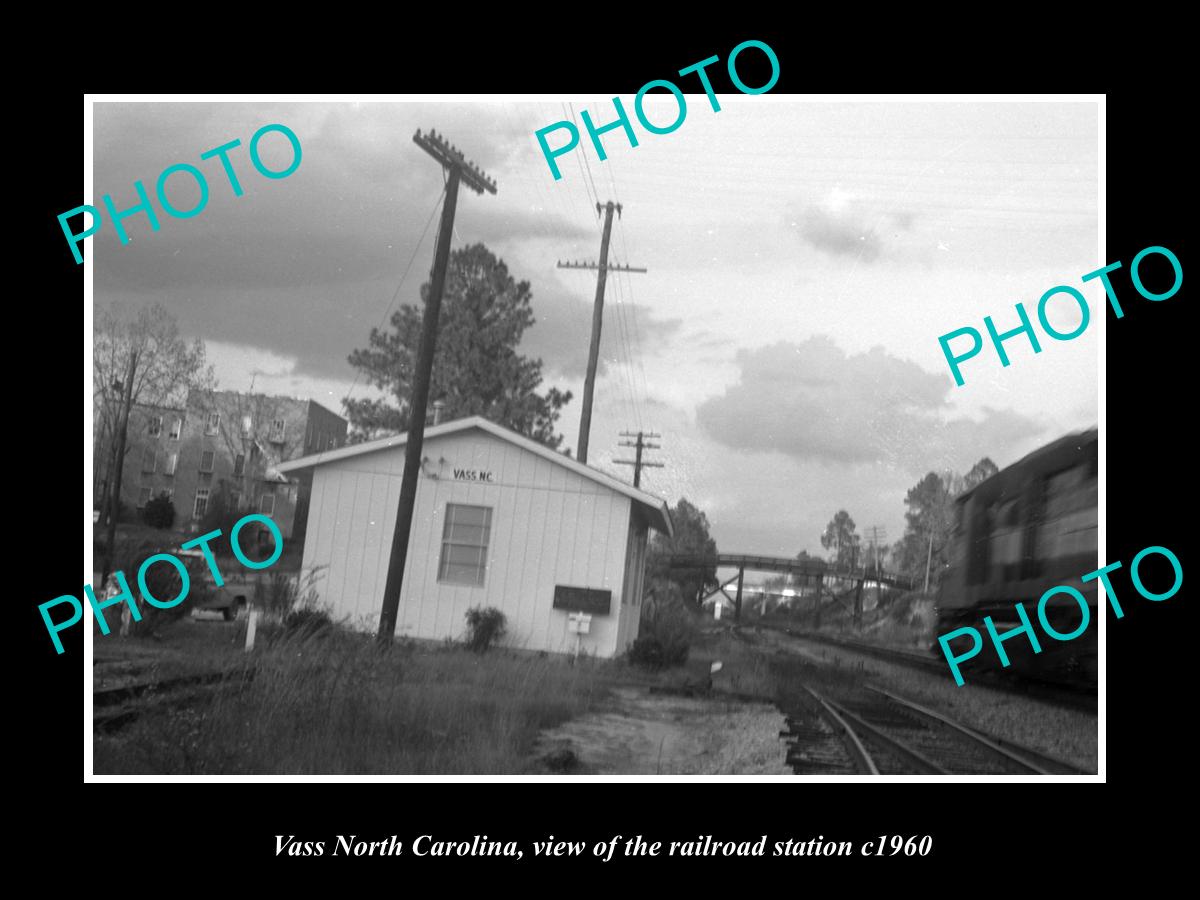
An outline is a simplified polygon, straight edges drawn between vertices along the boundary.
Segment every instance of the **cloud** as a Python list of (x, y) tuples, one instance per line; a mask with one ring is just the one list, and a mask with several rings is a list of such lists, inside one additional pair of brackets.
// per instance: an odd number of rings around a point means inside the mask
[(801, 213), (797, 226), (802, 238), (814, 248), (833, 255), (855, 255), (866, 261), (872, 261), (880, 256), (881, 244), (879, 236), (868, 229), (861, 219), (845, 217), (819, 207), (810, 207)]
[[(523, 336), (521, 353), (542, 359), (548, 372), (552, 371), (568, 377), (581, 377), (585, 374), (591, 332), (594, 301), (581, 299), (555, 289), (539, 292), (535, 285), (532, 305), (537, 321)], [(606, 372), (610, 361), (620, 365), (629, 358), (635, 361), (640, 354), (654, 354), (661, 345), (683, 327), (681, 318), (656, 318), (652, 309), (643, 304), (625, 302), (618, 304), (609, 292), (604, 309), (598, 372)]]
[[(502, 104), (423, 104), (103, 103), (95, 111), (95, 201), (110, 193), (118, 210), (134, 205), (137, 179), (153, 194), (158, 173), (175, 162), (193, 163), (205, 174), (209, 189), (208, 205), (192, 219), (174, 219), (159, 210), (157, 232), (143, 213), (124, 220), (131, 242), (122, 246), (109, 222), (85, 246), (94, 259), (97, 304), (162, 302), (189, 335), (254, 347), (296, 360), (297, 373), (338, 378), (354, 376), (345, 359), (381, 321), (408, 265), (413, 263), (394, 303), (416, 303), (432, 261), (442, 183), (439, 167), (410, 140), (417, 127), (427, 131), (430, 117), (503, 186), (533, 110)], [(481, 241), (513, 266), (518, 247), (593, 239), (594, 225), (574, 221), (511, 190), (483, 198), (463, 189), (456, 213), (454, 247)], [(302, 165), (286, 179), (263, 179), (251, 166), (247, 144), (258, 127), (283, 122), (300, 137)], [(199, 154), (236, 138), (243, 142), (229, 154), (245, 193), (235, 197), (218, 160), (200, 161)], [(201, 197), (196, 183), (182, 173), (168, 181), (168, 195), (176, 208), (190, 209)], [(548, 277), (533, 277), (535, 294)], [(548, 361), (555, 356), (553, 345), (543, 347)], [(517, 264), (514, 277), (529, 277)], [(272, 149), (263, 141), (264, 159)]]
[(825, 336), (815, 336), (799, 344), (783, 342), (736, 354), (741, 378), (722, 395), (704, 402), (697, 411), (697, 424), (713, 438), (735, 449), (779, 452), (796, 459), (848, 464), (883, 464), (913, 472), (966, 467), (983, 455), (1003, 456), (1008, 449), (1045, 430), (1042, 425), (1016, 411), (985, 408), (981, 419), (948, 418), (947, 396), (952, 386), (947, 375), (930, 373), (877, 347), (858, 355), (848, 355)]
[(798, 232), (802, 240), (810, 246), (832, 256), (851, 256), (862, 261), (871, 262), (881, 257), (887, 249), (879, 228), (887, 223), (899, 231), (913, 231), (916, 215), (908, 210), (898, 210), (882, 213), (869, 209), (866, 204), (850, 193), (836, 186), (823, 201), (807, 205), (794, 213), (791, 224)]

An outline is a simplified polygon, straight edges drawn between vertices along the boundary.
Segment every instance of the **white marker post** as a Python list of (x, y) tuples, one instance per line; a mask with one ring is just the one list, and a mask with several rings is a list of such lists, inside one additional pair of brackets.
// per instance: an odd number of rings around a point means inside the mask
[(582, 635), (590, 632), (590, 627), (591, 615), (580, 612), (569, 613), (568, 620), (568, 631), (576, 635), (573, 663), (577, 661), (581, 645)]
[(252, 608), (249, 613), (245, 645), (245, 652), (251, 652), (254, 646), (258, 616), (258, 610)]

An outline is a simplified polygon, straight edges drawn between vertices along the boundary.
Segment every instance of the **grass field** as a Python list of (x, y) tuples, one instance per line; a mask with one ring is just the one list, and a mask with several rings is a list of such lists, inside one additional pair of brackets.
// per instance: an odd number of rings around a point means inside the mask
[(769, 698), (773, 692), (765, 662), (724, 631), (701, 634), (686, 666), (650, 674), (623, 661), (581, 658), (576, 665), (563, 656), (494, 650), (478, 655), (458, 645), (401, 642), (382, 652), (369, 636), (334, 629), (309, 637), (260, 630), (259, 647), (249, 656), (240, 650), (240, 624), (182, 621), (166, 630), (160, 640), (104, 644), (104, 668), (138, 660), (139, 679), (158, 678), (200, 668), (237, 674), (254, 670), (252, 680), (237, 679), (187, 705), (166, 698), (119, 732), (94, 736), (94, 771), (99, 774), (513, 774), (536, 770), (531, 750), (540, 731), (602, 706), (614, 685), (639, 685), (673, 689), (704, 685), (712, 660), (722, 659), (724, 667), (714, 680), (718, 690)]
[(398, 646), (381, 652), (368, 637), (332, 632), (325, 636), (280, 638), (255, 651), (253, 658), (228, 660), (226, 669), (255, 668), (254, 679), (222, 688), (203, 703), (184, 707), (164, 705), (112, 736), (95, 735), (96, 773), (220, 774), (433, 773), (500, 774), (520, 771), (538, 730), (586, 710), (600, 687), (591, 663), (569, 666), (565, 659), (492, 652), (478, 655), (457, 647), (438, 649)]

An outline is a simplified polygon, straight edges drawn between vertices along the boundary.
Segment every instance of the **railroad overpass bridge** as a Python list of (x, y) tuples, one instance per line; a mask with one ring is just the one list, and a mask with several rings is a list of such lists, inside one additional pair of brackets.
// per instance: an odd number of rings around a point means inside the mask
[[(856, 624), (861, 624), (863, 607), (862, 602), (863, 585), (868, 581), (885, 586), (913, 591), (915, 585), (913, 579), (893, 572), (830, 565), (821, 560), (802, 560), (793, 558), (771, 557), (733, 553), (729, 554), (703, 555), (673, 554), (669, 560), (669, 569), (702, 569), (737, 568), (737, 575), (718, 585), (718, 590), (735, 605), (735, 619), (740, 618), (743, 594), (744, 575), (746, 571), (766, 571), (791, 575), (817, 586), (818, 597), (821, 589), (828, 582), (848, 583), (854, 593), (854, 619)], [(736, 582), (736, 595), (732, 597), (725, 590)]]

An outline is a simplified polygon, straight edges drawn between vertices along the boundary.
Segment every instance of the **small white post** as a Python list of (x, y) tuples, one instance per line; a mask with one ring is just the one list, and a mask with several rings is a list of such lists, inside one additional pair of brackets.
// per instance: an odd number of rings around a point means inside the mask
[(248, 621), (245, 645), (245, 651), (250, 652), (254, 646), (258, 613), (258, 609), (251, 609), (249, 614)]

